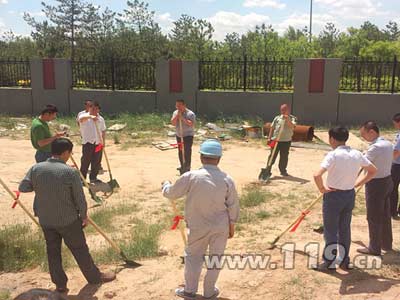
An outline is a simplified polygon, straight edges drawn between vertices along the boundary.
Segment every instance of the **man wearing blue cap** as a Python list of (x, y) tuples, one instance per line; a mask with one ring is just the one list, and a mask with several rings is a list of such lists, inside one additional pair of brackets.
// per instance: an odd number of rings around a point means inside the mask
[[(168, 181), (164, 181), (162, 190), (165, 197), (169, 199), (176, 199), (186, 196), (185, 211), (185, 219), (188, 230), (188, 242), (185, 252), (185, 287), (176, 289), (176, 295), (188, 299), (195, 299), (205, 254), (208, 248), (210, 257), (223, 256), (228, 238), (232, 238), (234, 234), (234, 225), (239, 216), (239, 200), (233, 179), (218, 168), (222, 153), (222, 146), (217, 140), (206, 140), (200, 147), (200, 157), (203, 167), (198, 170), (191, 171), (184, 174), (173, 185)], [(220, 292), (215, 286), (220, 270), (216, 268), (208, 268), (204, 281), (204, 299), (215, 299)]]

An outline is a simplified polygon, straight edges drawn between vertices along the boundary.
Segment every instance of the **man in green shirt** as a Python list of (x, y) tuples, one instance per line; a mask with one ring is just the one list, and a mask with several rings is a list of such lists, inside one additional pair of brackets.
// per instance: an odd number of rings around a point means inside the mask
[[(290, 109), (287, 104), (283, 104), (280, 108), (281, 114), (275, 117), (272, 123), (268, 138), (268, 144), (276, 144), (273, 146), (271, 145), (271, 149), (274, 147), (278, 147), (274, 153), (274, 157), (272, 157), (272, 165), (274, 164), (279, 152), (280, 157), (279, 164), (279, 169), (282, 176), (289, 176), (287, 170), (289, 151), (291, 144), (293, 133), (297, 122), (296, 117), (290, 114)], [(278, 141), (278, 136), (282, 126), (283, 126), (282, 132)], [(277, 141), (277, 143), (272, 143), (272, 141)], [(272, 150), (270, 156), (271, 156), (273, 152)]]
[(45, 161), (51, 157), (51, 143), (56, 139), (60, 137), (64, 136), (65, 132), (57, 133), (53, 136), (50, 132), (48, 122), (53, 120), (56, 118), (58, 110), (57, 110), (56, 106), (50, 104), (45, 106), (41, 113), (39, 117), (33, 119), (32, 123), (31, 132), (31, 142), (33, 146), (37, 151), (35, 155), (35, 159), (37, 163)]

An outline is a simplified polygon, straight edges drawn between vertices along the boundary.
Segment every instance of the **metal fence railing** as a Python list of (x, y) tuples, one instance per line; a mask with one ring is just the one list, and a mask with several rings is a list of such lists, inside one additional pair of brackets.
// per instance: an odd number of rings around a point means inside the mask
[(151, 61), (132, 61), (112, 60), (106, 61), (72, 61), (72, 77), (73, 87), (77, 88), (100, 89), (123, 90), (155, 90), (155, 62)]
[(274, 60), (248, 59), (246, 56), (241, 59), (235, 60), (216, 60), (200, 61), (199, 66), (199, 76), (200, 82), (198, 87), (202, 90), (247, 90), (262, 91), (289, 91), (293, 90), (293, 60)]
[(25, 60), (21, 59), (0, 59), (0, 87), (31, 87), (31, 80), (30, 63), (28, 59)]
[(391, 93), (395, 93), (400, 92), (400, 65), (396, 56), (394, 59), (390, 61), (364, 60), (362, 59), (344, 60), (342, 66), (340, 85), (340, 90), (344, 91), (365, 92), (374, 92), (378, 93), (382, 92)]

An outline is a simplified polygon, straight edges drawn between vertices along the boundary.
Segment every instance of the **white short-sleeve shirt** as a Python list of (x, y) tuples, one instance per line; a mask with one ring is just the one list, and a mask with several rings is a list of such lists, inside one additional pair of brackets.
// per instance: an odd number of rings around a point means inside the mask
[(326, 182), (327, 187), (340, 190), (350, 190), (354, 188), (355, 184), (361, 167), (365, 167), (371, 165), (371, 162), (366, 158), (363, 155), (360, 151), (351, 148), (347, 146), (339, 146), (334, 150), (329, 152), (324, 159), (321, 165), (321, 167), (327, 170), (328, 174)]
[[(98, 144), (102, 143), (102, 137), (97, 134), (97, 131), (94, 122), (96, 122), (92, 119), (88, 119), (88, 120), (82, 123), (80, 123), (80, 130), (82, 138), (82, 144), (84, 144), (89, 143), (98, 145)], [(100, 133), (106, 130), (106, 127), (104, 118), (99, 115), (98, 116), (98, 120), (96, 121), (99, 129)], [(79, 120), (81, 120), (86, 117), (90, 116), (90, 114), (88, 113), (83, 113), (79, 115)]]

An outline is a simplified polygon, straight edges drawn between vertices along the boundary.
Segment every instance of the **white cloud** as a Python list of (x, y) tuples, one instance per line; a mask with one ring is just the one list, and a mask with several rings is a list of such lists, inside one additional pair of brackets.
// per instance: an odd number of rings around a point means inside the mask
[[(281, 22), (277, 23), (278, 24), (273, 24), (273, 28), (280, 34), (282, 34), (286, 31), (289, 26), (291, 26), (297, 29), (302, 29), (307, 26), (309, 29), (309, 14), (294, 13), (289, 16)], [(346, 28), (333, 16), (329, 14), (319, 14), (315, 13), (313, 16), (312, 25), (312, 29), (313, 35), (318, 35), (319, 33), (324, 27), (328, 22), (335, 24), (336, 28), (342, 31)]]
[(352, 20), (361, 19), (367, 19), (372, 17), (388, 15), (390, 13), (387, 11), (380, 10), (382, 3), (378, 1), (368, 0), (316, 0), (316, 2), (320, 7), (324, 9), (328, 9), (328, 13), (332, 14), (339, 17), (343, 19), (354, 19)]
[(160, 14), (156, 14), (155, 17), (156, 22), (159, 24), (164, 34), (166, 34), (170, 32), (170, 31), (173, 27), (173, 22), (175, 21), (171, 16), (171, 14), (167, 12), (167, 13)]
[(273, 0), (245, 0), (245, 1), (243, 5), (245, 7), (270, 7), (280, 9), (282, 9), (286, 7), (286, 3), (282, 3), (278, 0), (279, 1)]
[(7, 4), (8, 2), (8, 0), (0, 0), (0, 4)]
[(241, 15), (233, 12), (219, 11), (213, 16), (206, 19), (212, 24), (212, 25), (215, 30), (214, 35), (214, 39), (221, 41), (224, 40), (227, 33), (238, 32), (236, 33), (242, 34), (255, 27), (257, 25), (261, 25), (262, 23), (266, 23), (270, 21), (270, 18), (267, 16), (254, 13), (250, 13), (245, 15)]

